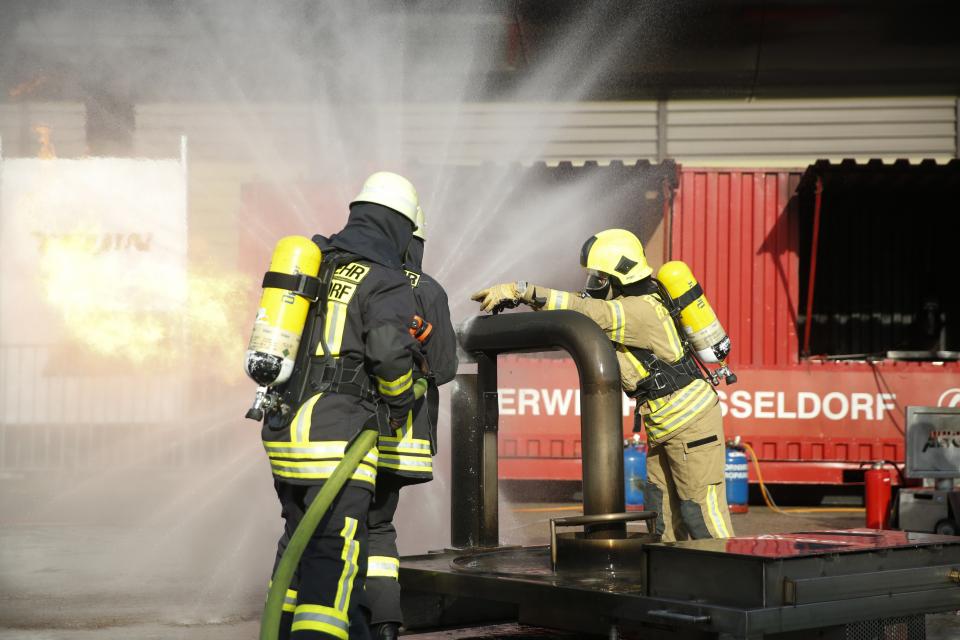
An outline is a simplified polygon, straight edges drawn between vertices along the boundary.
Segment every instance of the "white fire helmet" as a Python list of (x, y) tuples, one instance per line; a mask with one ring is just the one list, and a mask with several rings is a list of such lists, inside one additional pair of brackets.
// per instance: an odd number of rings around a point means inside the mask
[(379, 204), (396, 211), (411, 221), (416, 230), (418, 225), (417, 218), (419, 208), (418, 195), (416, 189), (410, 181), (396, 173), (381, 171), (369, 176), (364, 183), (359, 194), (355, 197), (351, 203), (360, 202), (369, 202)]

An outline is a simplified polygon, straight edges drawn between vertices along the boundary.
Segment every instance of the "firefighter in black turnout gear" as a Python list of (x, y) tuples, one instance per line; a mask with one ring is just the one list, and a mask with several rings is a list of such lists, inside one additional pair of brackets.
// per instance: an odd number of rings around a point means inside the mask
[(370, 603), (374, 639), (390, 640), (396, 638), (403, 619), (400, 606), (399, 563), (396, 541), (397, 535), (393, 520), (398, 505), (400, 488), (407, 485), (426, 482), (432, 479), (432, 457), (437, 451), (437, 427), (439, 412), (439, 386), (450, 381), (455, 377), (458, 364), (456, 335), (450, 317), (447, 295), (439, 283), (429, 275), (421, 271), (425, 240), (425, 227), (422, 209), (418, 209), (417, 223), (404, 265), (416, 300), (417, 314), (425, 322), (418, 333), (416, 326), (412, 330), (421, 342), (421, 349), (428, 367), (427, 377), (429, 385), (426, 395), (416, 402), (412, 421), (388, 437), (379, 437), (380, 460), (375, 497), (368, 516), (369, 532), (369, 548), (367, 592)]
[[(320, 301), (313, 303), (293, 373), (282, 392), (283, 410), (268, 414), (262, 430), (263, 444), (269, 458), (286, 525), (278, 546), (277, 562), (311, 501), (342, 459), (348, 443), (365, 428), (379, 429), (382, 434), (408, 424), (413, 406), (414, 357), (417, 344), (407, 330), (416, 307), (408, 278), (400, 266), (412, 234), (418, 205), (416, 191), (406, 179), (388, 172), (372, 174), (351, 206), (347, 226), (332, 238), (313, 237), (323, 253)], [(367, 515), (377, 480), (378, 452), (375, 447), (362, 461), (321, 522), (305, 550), (284, 605), (280, 637), (295, 640), (369, 638), (369, 613), (364, 586), (367, 569)]]

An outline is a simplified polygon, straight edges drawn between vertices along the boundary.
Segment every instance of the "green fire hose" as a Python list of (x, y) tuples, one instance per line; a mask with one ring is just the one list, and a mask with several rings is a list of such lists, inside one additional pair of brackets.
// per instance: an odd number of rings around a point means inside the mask
[[(307, 509), (282, 555), (273, 577), (261, 620), (259, 640), (277, 640), (285, 596), (307, 543), (314, 533), (333, 501), (354, 472), (363, 458), (377, 444), (378, 432), (371, 430), (364, 430), (347, 449), (343, 458), (331, 475), (325, 482), (317, 496)], [(418, 379), (414, 385), (414, 395), (418, 399), (423, 396), (427, 388), (426, 379)]]

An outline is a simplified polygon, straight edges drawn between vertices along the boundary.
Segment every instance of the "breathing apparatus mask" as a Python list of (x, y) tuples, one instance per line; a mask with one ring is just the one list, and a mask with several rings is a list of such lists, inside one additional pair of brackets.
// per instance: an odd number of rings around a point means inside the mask
[(585, 286), (584, 291), (590, 298), (604, 300), (609, 298), (611, 291), (611, 277), (604, 273), (593, 269), (588, 269), (588, 274)]

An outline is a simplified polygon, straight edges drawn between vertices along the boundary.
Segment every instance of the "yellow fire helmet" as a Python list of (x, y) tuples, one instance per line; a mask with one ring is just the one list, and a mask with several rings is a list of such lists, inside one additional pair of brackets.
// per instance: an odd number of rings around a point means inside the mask
[(587, 240), (581, 250), (581, 265), (587, 269), (616, 277), (624, 285), (634, 283), (651, 275), (653, 271), (647, 262), (642, 244), (633, 233), (622, 229), (608, 229), (598, 233)]
[(413, 235), (421, 240), (425, 241), (425, 217), (422, 208), (418, 206), (416, 212), (415, 220), (416, 228), (414, 231)]
[(419, 208), (418, 194), (412, 183), (404, 177), (392, 172), (381, 171), (371, 174), (364, 183), (359, 194), (355, 197), (351, 203), (360, 202), (370, 202), (385, 206), (399, 213), (411, 221), (416, 229), (417, 225), (417, 212)]

